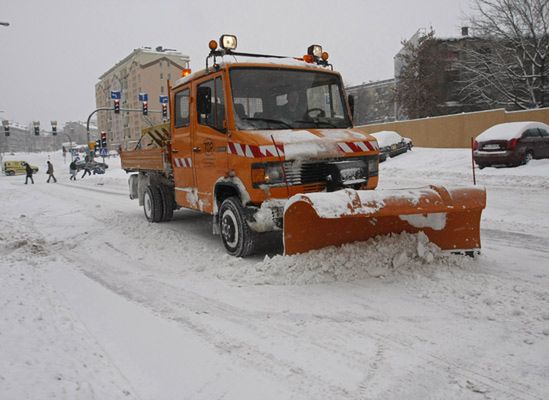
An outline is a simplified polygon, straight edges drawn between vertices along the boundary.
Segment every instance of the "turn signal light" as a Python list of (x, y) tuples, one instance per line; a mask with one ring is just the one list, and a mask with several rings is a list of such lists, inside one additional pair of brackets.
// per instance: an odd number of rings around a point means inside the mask
[(329, 54), (326, 52), (322, 52), (321, 58), (323, 61), (327, 61), (329, 57)]
[(303, 56), (303, 60), (308, 63), (313, 63), (314, 61), (314, 56), (310, 54), (307, 54)]
[(252, 171), (252, 183), (256, 184), (260, 184), (265, 183), (265, 169), (263, 168), (253, 168)]
[(191, 69), (187, 68), (186, 68), (182, 70), (182, 76), (185, 77), (191, 74)]
[(209, 42), (209, 46), (210, 50), (214, 51), (215, 50), (217, 49), (218, 45), (216, 41), (214, 40), (210, 40)]

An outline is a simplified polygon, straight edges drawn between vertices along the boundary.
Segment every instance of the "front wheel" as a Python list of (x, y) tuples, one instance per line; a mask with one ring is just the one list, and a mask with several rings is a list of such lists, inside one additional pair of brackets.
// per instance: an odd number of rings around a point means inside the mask
[(223, 243), (228, 253), (237, 257), (245, 257), (253, 253), (256, 240), (256, 236), (255, 232), (251, 230), (246, 221), (244, 215), (244, 211), (239, 199), (236, 197), (229, 197), (223, 201), (219, 211), (220, 219), (219, 219), (221, 235)]

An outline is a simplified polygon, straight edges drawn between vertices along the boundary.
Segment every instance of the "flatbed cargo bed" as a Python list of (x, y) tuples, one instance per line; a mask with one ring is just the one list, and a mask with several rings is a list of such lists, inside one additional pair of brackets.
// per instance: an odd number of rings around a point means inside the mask
[(128, 172), (149, 171), (164, 171), (164, 148), (150, 148), (148, 149), (139, 149), (126, 151), (122, 151), (120, 154), (122, 168)]

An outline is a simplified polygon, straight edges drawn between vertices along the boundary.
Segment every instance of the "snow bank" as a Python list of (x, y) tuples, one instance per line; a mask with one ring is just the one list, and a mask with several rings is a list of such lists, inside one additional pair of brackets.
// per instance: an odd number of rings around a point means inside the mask
[(430, 243), (426, 235), (422, 233), (414, 234), (403, 233), (394, 235), (377, 237), (367, 241), (348, 244), (338, 247), (334, 246), (301, 254), (290, 256), (277, 255), (273, 257), (266, 256), (263, 261), (254, 265), (244, 265), (240, 268), (232, 266), (221, 271), (218, 277), (256, 284), (293, 285), (302, 285), (341, 281), (351, 281), (370, 278), (381, 278), (392, 275), (409, 275), (430, 273), (445, 266), (460, 267), (470, 265), (474, 262), (466, 257), (453, 255), (443, 252), (435, 245)]

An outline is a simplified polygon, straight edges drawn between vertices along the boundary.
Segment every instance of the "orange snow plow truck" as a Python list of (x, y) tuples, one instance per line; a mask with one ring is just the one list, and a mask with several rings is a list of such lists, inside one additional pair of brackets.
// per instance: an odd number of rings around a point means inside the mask
[(295, 254), (326, 246), (366, 240), (374, 236), (402, 232), (423, 232), (442, 249), (460, 252), (474, 252), (480, 248), (480, 219), (486, 196), (484, 189), (431, 187), (397, 190), (377, 191), (379, 149), (375, 139), (354, 129), (352, 123), (352, 98), (345, 98), (341, 76), (328, 63), (328, 54), (316, 45), (310, 46), (305, 56), (298, 58), (236, 52), (237, 37), (223, 34), (219, 43), (211, 40), (205, 69), (192, 74), (187, 70), (169, 89), (169, 123), (145, 129), (140, 142), (133, 150), (121, 150), (122, 169), (132, 173), (129, 178), (130, 198), (139, 200), (149, 222), (170, 221), (174, 210), (181, 207), (198, 210), (213, 215), (213, 232), (219, 234), (228, 253), (242, 257), (253, 253), (255, 245), (264, 232), (283, 231), (285, 254)]

